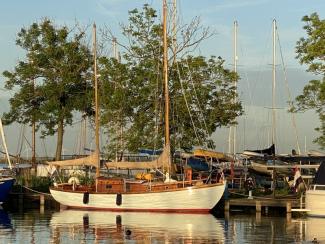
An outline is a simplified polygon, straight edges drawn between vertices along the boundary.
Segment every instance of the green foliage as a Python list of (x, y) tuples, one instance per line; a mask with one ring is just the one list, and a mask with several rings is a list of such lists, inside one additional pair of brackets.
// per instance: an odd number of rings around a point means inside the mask
[(4, 70), (3, 74), (6, 79), (5, 88), (16, 91), (14, 95), (10, 100), (10, 111), (4, 114), (4, 122), (7, 124), (14, 122), (25, 124), (35, 121), (38, 129), (42, 128), (41, 132), (43, 136), (52, 135), (58, 132), (57, 156), (62, 149), (63, 128), (67, 125), (71, 125), (73, 121), (73, 111), (86, 111), (91, 106), (90, 99), (92, 95), (92, 86), (90, 69), (92, 64), (92, 56), (90, 50), (84, 43), (85, 31), (69, 30), (67, 26), (56, 27), (49, 19), (45, 19), (39, 23), (34, 23), (28, 28), (22, 28), (17, 37), (16, 44), (26, 51), (26, 59), (18, 62), (12, 72)]
[(85, 176), (78, 176), (79, 181), (81, 185), (86, 185), (90, 186), (95, 184), (95, 179), (93, 177)]
[[(157, 18), (156, 11), (145, 4), (142, 11), (137, 9), (129, 11), (129, 23), (122, 26), (122, 32), (128, 41), (128, 45), (120, 45), (125, 48), (123, 54), (123, 63), (118, 63), (116, 59), (101, 59), (101, 79), (105, 96), (101, 98), (103, 109), (102, 123), (109, 126), (110, 139), (107, 145), (112, 156), (114, 151), (136, 151), (140, 148), (162, 148), (164, 141), (164, 115), (163, 77), (162, 70), (163, 62), (162, 27), (161, 20)], [(178, 32), (189, 34), (178, 43), (176, 52), (180, 57), (174, 63), (170, 57), (169, 64), (170, 121), (171, 142), (174, 148), (190, 148), (194, 145), (202, 145), (214, 146), (210, 136), (220, 127), (234, 123), (236, 117), (242, 114), (242, 107), (240, 102), (233, 102), (237, 96), (233, 82), (239, 78), (236, 74), (224, 68), (224, 62), (223, 58), (195, 56), (188, 55), (189, 51), (206, 37), (208, 33), (202, 33), (201, 37), (197, 38), (199, 29), (198, 25), (180, 27)], [(168, 47), (171, 54), (172, 48), (172, 38), (168, 36)]]
[(297, 43), (296, 50), (298, 58), (301, 64), (305, 64), (308, 65), (308, 71), (321, 76), (321, 80), (311, 80), (304, 88), (303, 93), (296, 97), (297, 107), (291, 111), (305, 111), (309, 109), (314, 109), (319, 116), (321, 125), (316, 129), (321, 135), (313, 141), (319, 144), (321, 148), (325, 149), (325, 20), (319, 19), (318, 13), (314, 13), (309, 16), (305, 16), (301, 19), (307, 24), (304, 27), (307, 34), (307, 38), (301, 38)]
[(18, 192), (24, 190), (24, 189), (20, 187), (24, 187), (24, 186), (36, 191), (41, 192), (45, 192), (45, 193), (49, 192), (49, 188), (52, 184), (52, 180), (48, 177), (31, 176), (26, 178), (27, 177), (21, 176), (17, 176), (15, 186), (13, 190), (14, 191)]

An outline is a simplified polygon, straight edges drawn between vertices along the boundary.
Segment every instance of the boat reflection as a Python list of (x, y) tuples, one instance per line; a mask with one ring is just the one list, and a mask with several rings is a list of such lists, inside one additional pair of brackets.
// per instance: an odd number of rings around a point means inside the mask
[(143, 243), (163, 242), (200, 243), (224, 243), (224, 227), (221, 221), (217, 220), (214, 216), (207, 214), (177, 214), (155, 213), (112, 212), (91, 211), (65, 210), (53, 214), (51, 220), (50, 224), (52, 228), (52, 241), (55, 243), (60, 243), (60, 240), (70, 239), (82, 242), (88, 240), (105, 240), (115, 242), (130, 240)]
[(0, 211), (0, 240), (4, 237), (8, 235), (8, 234), (13, 232), (13, 229), (10, 217), (6, 211), (1, 208)]

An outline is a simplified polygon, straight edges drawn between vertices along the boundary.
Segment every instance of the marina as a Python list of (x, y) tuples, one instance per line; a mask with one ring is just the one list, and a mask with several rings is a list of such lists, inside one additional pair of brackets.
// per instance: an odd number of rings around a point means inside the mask
[(220, 244), (224, 243), (325, 243), (325, 44), (324, 40), (325, 24), (323, 2), (289, 4), (281, 1), (281, 6), (275, 1), (198, 1), (190, 0), (120, 1), (66, 2), (45, 0), (41, 3), (19, 3), (14, 0), (3, 4), (0, 24), (3, 34), (0, 39), (1, 56), (0, 63), (0, 243), (54, 243), (140, 243)]

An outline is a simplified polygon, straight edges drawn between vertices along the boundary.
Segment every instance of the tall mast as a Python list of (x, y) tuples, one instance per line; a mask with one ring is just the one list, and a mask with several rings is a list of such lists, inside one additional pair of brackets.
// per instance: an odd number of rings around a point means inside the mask
[(165, 145), (169, 145), (170, 144), (169, 125), (169, 100), (168, 79), (168, 63), (167, 42), (167, 5), (166, 0), (163, 0), (163, 65), (164, 81), (164, 85), (165, 105)]
[(95, 97), (95, 136), (96, 148), (95, 153), (97, 154), (97, 158), (96, 177), (100, 176), (99, 175), (100, 164), (99, 155), (99, 111), (98, 107), (99, 103), (98, 91), (97, 72), (97, 57), (96, 42), (97, 44), (96, 35), (96, 25), (94, 22), (93, 27), (93, 46), (94, 66), (94, 77)]
[(170, 143), (169, 122), (169, 99), (168, 78), (168, 52), (167, 47), (168, 49), (167, 42), (167, 5), (166, 0), (163, 0), (163, 64), (164, 84), (164, 88), (165, 108), (165, 147), (169, 148), (168, 157), (168, 163), (167, 172), (171, 173), (173, 171), (171, 166), (170, 149)]
[(276, 140), (276, 117), (275, 106), (276, 108), (275, 100), (276, 76), (276, 66), (275, 68), (276, 62), (276, 21), (274, 18), (273, 23), (273, 56), (272, 75), (273, 79), (272, 90), (272, 144), (274, 144)]
[[(35, 109), (33, 109), (33, 113), (32, 120), (33, 118), (32, 125), (32, 166), (35, 167), (36, 163), (36, 134), (35, 117), (34, 112), (35, 114)], [(33, 99), (35, 99), (35, 79), (33, 79)]]
[[(231, 126), (229, 131), (228, 146), (228, 152), (231, 153), (235, 154), (236, 152), (236, 126), (234, 125), (235, 126)], [(237, 36), (238, 22), (236, 21), (234, 21), (234, 30), (233, 35), (234, 39), (233, 43), (234, 57), (233, 55), (234, 68), (234, 72), (237, 73), (237, 63), (238, 59), (237, 52)], [(236, 88), (235, 92), (237, 92), (237, 78), (234, 82), (235, 90)], [(234, 97), (233, 102), (237, 102), (237, 99), (235, 98)]]
[[(234, 71), (237, 75), (237, 59), (238, 61), (237, 52), (237, 31), (238, 25), (237, 21), (234, 21)], [(234, 125), (233, 130), (233, 152), (235, 155), (236, 151), (236, 129), (237, 129), (236, 125)], [(236, 89), (235, 91), (237, 94), (237, 77), (234, 82), (235, 88)], [(237, 102), (237, 98), (235, 96), (234, 102)]]

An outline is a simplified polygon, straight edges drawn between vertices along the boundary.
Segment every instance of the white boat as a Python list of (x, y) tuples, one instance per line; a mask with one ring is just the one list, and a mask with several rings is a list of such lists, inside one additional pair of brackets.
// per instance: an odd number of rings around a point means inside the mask
[(319, 167), (316, 173), (314, 180), (314, 184), (312, 184), (306, 192), (305, 201), (305, 207), (308, 211), (307, 210), (307, 215), (310, 216), (325, 217), (325, 164), (323, 161)]
[[(155, 181), (155, 179), (148, 178), (148, 180), (129, 180), (121, 178), (110, 178), (100, 177), (99, 172), (99, 134), (98, 111), (98, 100), (95, 95), (96, 148), (95, 152), (88, 157), (74, 160), (50, 162), (50, 164), (55, 166), (70, 165), (88, 165), (96, 167), (96, 179), (94, 185), (78, 185), (77, 182), (58, 184), (50, 188), (50, 191), (55, 200), (61, 204), (70, 208), (85, 209), (93, 209), (113, 211), (143, 211), (166, 212), (207, 213), (219, 202), (224, 192), (226, 183), (222, 178), (218, 183), (215, 179), (199, 180), (192, 180), (192, 174), (191, 169), (186, 170), (186, 177), (183, 173), (183, 180), (178, 181), (170, 179), (169, 175), (171, 174), (173, 169), (171, 161), (169, 130), (169, 112), (167, 108), (169, 107), (167, 57), (167, 49), (164, 47), (164, 69), (165, 93), (165, 146), (163, 152), (158, 158), (148, 162), (112, 162), (106, 163), (106, 168), (123, 169), (137, 169), (135, 168), (156, 170), (160, 172), (166, 172), (164, 181)], [(96, 56), (96, 29), (94, 24), (94, 61), (95, 91), (97, 91)], [(167, 43), (167, 30), (166, 21), (164, 21), (164, 43)], [(166, 20), (167, 8), (167, 2), (164, 0), (164, 20)]]
[(305, 208), (308, 210), (306, 214), (310, 216), (325, 217), (325, 185), (320, 185), (314, 184), (316, 185), (311, 185), (311, 187), (306, 191), (305, 204)]
[(115, 211), (138, 211), (161, 212), (201, 213), (207, 213), (218, 203), (222, 196), (225, 188), (225, 183), (217, 184), (205, 184), (198, 186), (181, 186), (179, 182), (166, 184), (167, 183), (160, 183), (150, 185), (150, 183), (129, 183), (120, 182), (127, 187), (132, 184), (139, 184), (145, 189), (153, 188), (161, 186), (165, 188), (169, 187), (173, 189), (130, 192), (125, 191), (125, 192), (116, 193), (94, 192), (73, 190), (69, 191), (57, 188), (51, 188), (50, 191), (55, 200), (67, 207), (81, 209), (89, 209)]

